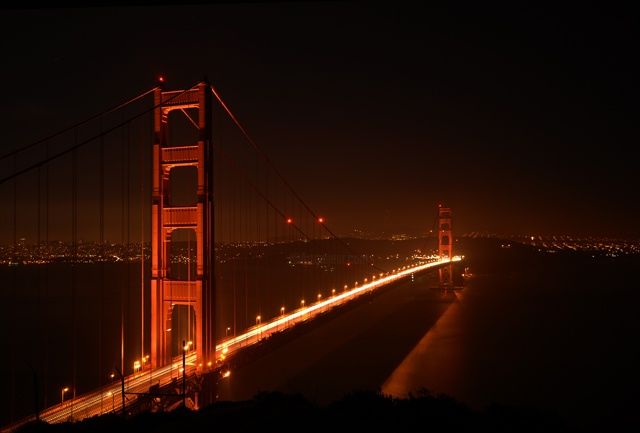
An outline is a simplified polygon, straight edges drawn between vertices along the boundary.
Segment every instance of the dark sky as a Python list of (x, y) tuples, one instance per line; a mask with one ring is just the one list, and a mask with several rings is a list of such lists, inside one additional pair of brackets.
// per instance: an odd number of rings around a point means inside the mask
[(430, 228), (438, 201), (453, 207), (457, 231), (640, 236), (638, 193), (638, 69), (635, 65), (638, 49), (638, 15), (632, 10), (581, 7), (562, 9), (525, 6), (473, 9), (457, 5), (447, 9), (428, 9), (395, 4), (250, 2), (188, 6), (120, 7), (1, 10), (0, 36), (3, 85), (1, 151), (25, 144), (154, 85), (158, 73), (166, 75), (169, 88), (181, 88), (208, 76), (282, 172), (311, 205), (327, 216), (338, 232), (346, 233), (356, 226), (370, 231), (417, 232)]

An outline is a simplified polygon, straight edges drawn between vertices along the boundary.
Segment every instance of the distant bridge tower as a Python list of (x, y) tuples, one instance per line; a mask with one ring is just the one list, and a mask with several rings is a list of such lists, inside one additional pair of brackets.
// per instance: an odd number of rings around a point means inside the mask
[[(213, 175), (211, 140), (211, 90), (207, 83), (203, 82), (188, 91), (164, 91), (159, 88), (155, 90), (154, 99), (155, 104), (154, 121), (151, 258), (152, 265), (151, 286), (151, 368), (160, 367), (170, 362), (175, 341), (182, 347), (181, 336), (175, 334), (172, 324), (172, 314), (175, 306), (186, 306), (190, 318), (195, 315), (195, 332), (192, 349), (196, 350), (198, 363), (206, 363), (212, 360), (215, 354), (214, 286)], [(187, 280), (173, 279), (170, 271), (172, 234), (178, 229), (194, 231), (196, 243), (196, 258), (195, 274)], [(197, 201), (189, 206), (173, 206), (170, 182), (172, 171), (178, 167), (195, 167), (197, 171), (197, 185), (192, 186), (197, 195)], [(179, 110), (190, 118), (198, 133), (197, 142), (182, 146), (176, 146), (169, 141), (170, 112)]]
[[(439, 206), (438, 209), (439, 213), (438, 218), (438, 252), (440, 259), (445, 258), (452, 259), (453, 255), (452, 215), (451, 208)], [(440, 287), (444, 289), (453, 288), (453, 264), (439, 268), (439, 279)]]

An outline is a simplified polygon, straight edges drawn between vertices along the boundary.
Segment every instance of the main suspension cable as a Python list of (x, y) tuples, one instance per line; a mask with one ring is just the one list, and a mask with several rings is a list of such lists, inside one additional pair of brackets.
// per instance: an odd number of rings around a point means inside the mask
[(83, 120), (72, 125), (68, 126), (57, 132), (31, 143), (12, 150), (4, 154), (0, 155), (0, 160), (16, 155), (35, 146), (46, 142), (52, 139), (91, 121), (116, 111), (146, 96), (156, 90), (157, 86), (140, 94), (131, 99), (99, 113), (93, 115)]
[[(263, 149), (257, 145), (250, 135), (230, 109), (214, 86), (210, 84), (211, 90), (215, 97), (229, 117), (239, 129), (245, 138), (264, 159), (294, 196), (321, 226), (329, 233), (332, 238), (337, 240), (344, 245), (351, 254), (358, 255), (358, 253), (347, 243), (336, 235), (327, 225), (324, 221), (320, 222), (318, 215), (302, 198), (286, 179), (279, 171)], [(386, 272), (386, 270), (381, 268), (374, 264), (373, 267), (381, 271)]]
[(64, 150), (54, 154), (40, 161), (15, 172), (0, 179), (0, 185), (1, 185), (12, 179), (32, 170), (44, 165), (65, 155), (87, 144), (116, 130), (152, 111), (163, 106), (172, 100), (177, 98), (195, 88), (197, 84), (194, 85), (147, 109), (113, 126), (98, 134), (88, 138)]

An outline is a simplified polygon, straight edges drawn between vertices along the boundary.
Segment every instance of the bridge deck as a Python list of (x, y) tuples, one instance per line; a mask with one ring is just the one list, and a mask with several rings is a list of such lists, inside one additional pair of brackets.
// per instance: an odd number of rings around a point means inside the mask
[[(313, 304), (282, 315), (266, 323), (260, 324), (249, 329), (243, 334), (226, 339), (216, 345), (216, 359), (220, 360), (275, 333), (294, 326), (301, 322), (309, 320), (333, 308), (346, 303), (360, 296), (408, 277), (413, 274), (461, 260), (460, 256), (452, 259), (440, 259), (398, 269), (394, 272), (385, 274), (373, 280)], [(97, 390), (77, 397), (51, 407), (42, 412), (41, 419), (50, 423), (64, 422), (70, 419), (77, 420), (114, 411), (121, 409), (121, 383), (114, 383)], [(172, 363), (161, 368), (136, 373), (125, 378), (125, 394), (147, 392), (152, 385), (164, 386), (182, 377), (182, 358), (177, 356)], [(196, 365), (196, 352), (191, 352), (186, 355), (186, 375), (193, 374), (197, 368), (210, 368), (210, 366)], [(8, 432), (36, 418), (32, 416), (2, 430)], [(135, 401), (135, 395), (128, 394), (126, 405)]]

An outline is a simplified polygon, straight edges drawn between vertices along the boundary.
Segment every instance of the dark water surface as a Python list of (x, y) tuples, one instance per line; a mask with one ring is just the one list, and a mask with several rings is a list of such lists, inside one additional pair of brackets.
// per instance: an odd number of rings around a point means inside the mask
[(475, 275), (467, 281), (465, 290), (457, 293), (458, 301), (453, 303), (384, 383), (383, 391), (396, 395), (405, 395), (422, 387), (451, 395), (478, 408), (494, 403), (499, 403), (554, 410), (564, 416), (570, 424), (581, 426), (640, 425), (637, 406), (640, 387), (638, 337), (640, 329), (638, 270), (640, 258), (599, 258), (586, 255), (541, 253), (523, 248), (503, 249), (485, 242), (466, 245), (467, 264)]
[[(636, 410), (640, 388), (638, 336), (640, 332), (639, 257), (605, 258), (573, 253), (545, 253), (525, 247), (500, 248), (500, 241), (462, 239), (460, 248), (473, 275), (462, 290), (444, 294), (431, 288), (437, 283), (433, 272), (393, 286), (311, 327), (235, 371), (219, 390), (221, 399), (245, 399), (262, 390), (298, 391), (323, 404), (358, 389), (380, 389), (396, 396), (426, 388), (450, 395), (477, 408), (496, 403), (553, 410), (576, 426), (640, 425)], [(73, 369), (70, 364), (72, 319), (69, 301), (72, 274), (67, 266), (52, 267), (46, 311), (38, 309), (38, 274), (33, 267), (21, 268), (20, 304), (13, 304), (11, 291), (3, 290), (0, 370), (3, 425), (12, 414), (29, 413), (34, 398), (29, 363), (39, 372), (46, 370), (47, 402), (59, 402), (60, 388), (70, 382)], [(96, 302), (102, 279), (100, 266), (84, 266), (76, 271), (78, 293), (75, 320), (88, 325), (77, 330), (77, 349), (85, 361), (77, 366), (78, 382), (84, 391), (96, 387), (119, 361), (119, 332), (121, 298), (126, 299), (125, 321), (131, 330), (126, 339), (127, 366), (139, 352), (140, 265), (108, 264), (103, 303)], [(229, 313), (233, 298), (230, 280), (255, 280), (245, 298), (243, 285), (237, 285), (238, 328), (250, 325), (257, 311), (277, 313), (282, 302), (288, 307), (302, 296), (312, 299), (314, 292), (300, 293), (299, 289), (322, 277), (322, 271), (278, 284), (281, 271), (268, 264), (269, 281), (253, 274), (223, 275), (218, 330), (235, 321)], [(1, 273), (3, 288), (12, 287), (13, 269)], [(95, 337), (100, 320), (102, 316), (102, 346)], [(19, 348), (15, 361), (10, 361), (13, 346)]]
[[(141, 302), (141, 262), (120, 262), (97, 263), (52, 263), (41, 265), (0, 266), (0, 426), (35, 412), (34, 405), (36, 388), (39, 395), (40, 406), (49, 406), (61, 402), (61, 390), (65, 387), (72, 388), (65, 396), (65, 400), (72, 396), (74, 382), (78, 394), (96, 389), (102, 384), (108, 383), (115, 366), (121, 366), (121, 323), (124, 323), (124, 374), (132, 373), (134, 360), (139, 359), (142, 353)], [(288, 312), (298, 307), (302, 298), (309, 304), (320, 294), (330, 296), (332, 287), (338, 290), (378, 271), (371, 264), (374, 258), (389, 269), (410, 263), (408, 258), (416, 248), (425, 248), (425, 240), (399, 242), (351, 240), (352, 246), (364, 254), (360, 256), (346, 255), (332, 240), (275, 244), (265, 247), (228, 247), (220, 253), (216, 269), (216, 328), (218, 340), (254, 325), (258, 314), (265, 321), (280, 314), (283, 305)], [(186, 309), (175, 309), (173, 320), (174, 347), (183, 340), (193, 339), (187, 333), (189, 321)], [(146, 315), (144, 319), (145, 354), (149, 351), (150, 263), (144, 263), (144, 298)], [(187, 264), (172, 264), (176, 279), (188, 276)], [(39, 382), (34, 386), (34, 371)]]
[(464, 290), (444, 294), (432, 289), (436, 282), (434, 272), (394, 286), (285, 343), (272, 348), (261, 357), (236, 370), (220, 391), (221, 398), (234, 400), (249, 398), (260, 390), (277, 390), (302, 394), (320, 403), (326, 403), (355, 390), (376, 389), (398, 396), (418, 393), (425, 388), (437, 393), (447, 393), (479, 410), (494, 403), (556, 413), (571, 427), (608, 429), (616, 425), (639, 425), (636, 406), (640, 388), (638, 338), (640, 323), (637, 275), (640, 259), (633, 257), (610, 259), (572, 253), (545, 253), (525, 247), (500, 248), (499, 242), (468, 240), (460, 245), (467, 258), (465, 264), (474, 275), (466, 281)]

